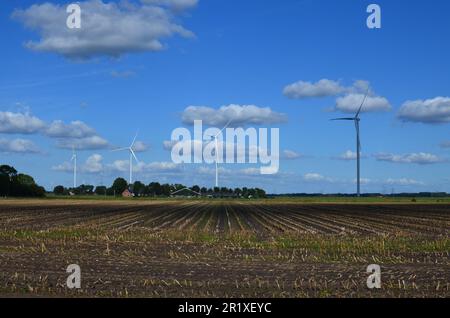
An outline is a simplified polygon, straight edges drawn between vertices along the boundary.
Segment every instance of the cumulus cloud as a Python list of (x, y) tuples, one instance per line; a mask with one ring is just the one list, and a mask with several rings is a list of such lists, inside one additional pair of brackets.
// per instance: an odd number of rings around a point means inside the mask
[(418, 122), (428, 124), (433, 124), (450, 123), (450, 97), (437, 97), (432, 99), (422, 100), (406, 101), (401, 107), (398, 113), (398, 118), (403, 121), (408, 122)]
[(402, 154), (380, 153), (374, 155), (376, 160), (389, 162), (396, 163), (411, 163), (423, 165), (439, 163), (445, 160), (436, 155), (428, 153), (420, 152), (421, 153)]
[(322, 175), (318, 173), (308, 173), (303, 176), (303, 180), (310, 182), (313, 182), (324, 181), (328, 179)]
[(81, 170), (84, 172), (89, 173), (98, 173), (103, 171), (104, 167), (102, 162), (103, 158), (100, 154), (94, 154), (90, 156), (89, 156), (86, 161)]
[(346, 90), (339, 82), (327, 79), (322, 79), (314, 83), (303, 81), (299, 81), (292, 84), (288, 85), (284, 88), (283, 93), (286, 97), (293, 99), (309, 98), (314, 97), (319, 97), (334, 96), (338, 95)]
[(54, 166), (52, 166), (52, 170), (60, 172), (73, 172), (73, 164), (69, 162), (64, 162), (64, 163)]
[[(357, 158), (357, 153), (350, 150), (347, 150), (347, 151), (343, 153), (336, 157), (334, 157), (334, 159), (347, 161), (356, 160)], [(362, 158), (365, 158), (366, 156), (362, 154), (360, 154), (361, 159)]]
[[(361, 104), (364, 99), (365, 94), (361, 93), (350, 93), (342, 97), (338, 97), (336, 100), (336, 110), (347, 113), (352, 113), (352, 114), (357, 112)], [(363, 108), (360, 112), (367, 112), (388, 111), (392, 108), (389, 102), (386, 98), (378, 96), (367, 96)]]
[[(86, 159), (85, 163), (79, 166), (79, 170), (83, 173), (90, 173), (95, 174), (100, 173), (104, 171), (103, 158), (101, 155), (97, 154), (93, 154)], [(73, 173), (74, 166), (73, 162), (69, 162), (67, 161), (60, 164), (52, 167), (52, 170), (60, 172)]]
[[(147, 163), (140, 161), (140, 162), (133, 164), (133, 172), (140, 173), (148, 174), (152, 174), (164, 172), (177, 172), (181, 170), (181, 166), (176, 164), (172, 162), (153, 162)], [(112, 171), (123, 172), (129, 172), (129, 160), (117, 160), (112, 163), (107, 165), (107, 168)]]
[(175, 140), (166, 140), (164, 141), (163, 142), (163, 149), (169, 151), (171, 151), (174, 145), (175, 145), (179, 142)]
[(286, 97), (293, 99), (314, 98), (332, 96), (337, 96), (336, 103), (334, 110), (349, 113), (355, 113), (359, 108), (366, 94), (368, 94), (363, 107), (362, 112), (388, 111), (392, 108), (389, 102), (386, 98), (376, 95), (370, 88), (370, 82), (363, 80), (355, 80), (351, 86), (343, 86), (340, 82), (327, 79), (322, 79), (314, 83), (303, 81), (299, 81), (289, 85), (284, 88), (283, 92)]
[(302, 157), (303, 157), (303, 155), (297, 152), (290, 150), (284, 150), (282, 153), (282, 154), (281, 158), (287, 160), (293, 160), (298, 159)]
[(65, 5), (54, 4), (50, 3), (35, 4), (23, 10), (14, 10), (13, 17), (30, 29), (36, 31), (40, 37), (38, 41), (28, 41), (25, 45), (30, 49), (37, 51), (55, 53), (71, 59), (87, 59), (98, 56), (118, 57), (127, 53), (154, 51), (161, 51), (164, 47), (162, 39), (177, 35), (184, 37), (192, 37), (193, 33), (175, 22), (175, 11), (168, 8), (180, 10), (193, 7), (197, 1), (179, 0), (147, 0), (140, 4), (128, 2), (122, 2), (118, 4), (114, 2), (105, 3), (100, 0), (89, 0), (79, 2), (82, 13), (81, 29), (70, 29), (66, 27), (67, 14)]
[(107, 140), (106, 140), (101, 137), (96, 135), (96, 136), (87, 137), (83, 138), (67, 138), (58, 140), (56, 144), (58, 148), (66, 149), (70, 149), (74, 148), (78, 150), (95, 150), (104, 149), (110, 147), (110, 145)]
[(165, 6), (170, 8), (176, 11), (181, 11), (189, 9), (194, 7), (198, 4), (198, 0), (142, 0), (140, 1), (147, 4), (151, 4)]
[(356, 152), (353, 152), (349, 150), (347, 150), (347, 151), (337, 157), (337, 159), (342, 160), (355, 160), (357, 159), (357, 155)]
[(51, 123), (45, 130), (45, 134), (50, 137), (57, 138), (81, 138), (90, 137), (96, 135), (95, 130), (87, 125), (81, 121), (73, 121), (69, 124), (65, 124), (62, 120), (56, 120)]
[[(373, 181), (371, 179), (367, 178), (360, 178), (360, 184), (365, 185), (367, 185), (373, 183)], [(353, 179), (353, 183), (356, 184), (357, 184), (357, 179), (355, 179), (357, 178)]]
[(230, 120), (232, 126), (236, 126), (257, 125), (282, 123), (287, 121), (287, 115), (273, 111), (267, 107), (264, 108), (253, 105), (238, 105), (232, 104), (227, 106), (223, 106), (218, 109), (202, 106), (190, 106), (186, 108), (182, 114), (182, 122), (185, 124), (192, 125), (195, 120), (203, 120), (203, 123), (207, 125), (219, 127), (225, 126)]
[(32, 134), (41, 131), (46, 126), (45, 122), (38, 118), (27, 113), (0, 112), (0, 133), (21, 134)]
[(0, 152), (11, 153), (30, 154), (35, 153), (39, 153), (40, 151), (39, 149), (32, 141), (24, 139), (17, 139), (9, 140), (1, 138), (0, 141)]
[(423, 182), (412, 179), (404, 178), (396, 179), (390, 178), (385, 181), (386, 184), (391, 185), (407, 186), (416, 185), (424, 185), (424, 183)]
[[(74, 147), (80, 150), (90, 150), (107, 148), (109, 144), (106, 140), (99, 136), (93, 128), (81, 121), (73, 121), (67, 124), (60, 120), (55, 120), (49, 124), (39, 118), (26, 113), (0, 112), (0, 133), (21, 134), (40, 134), (52, 138), (58, 139), (57, 143), (57, 147), (61, 148), (70, 149)], [(144, 147), (141, 143), (140, 147)]]
[(142, 141), (135, 141), (133, 148), (134, 152), (144, 152), (148, 150), (149, 148), (148, 144)]

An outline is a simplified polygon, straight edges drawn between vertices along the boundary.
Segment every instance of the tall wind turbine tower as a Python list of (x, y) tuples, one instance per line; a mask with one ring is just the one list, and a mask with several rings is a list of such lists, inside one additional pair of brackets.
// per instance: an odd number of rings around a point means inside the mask
[(133, 149), (133, 147), (134, 145), (138, 134), (136, 134), (132, 142), (129, 147), (126, 147), (113, 150), (114, 151), (122, 151), (126, 150), (129, 151), (129, 185), (133, 184), (132, 183), (133, 178), (132, 177), (133, 163), (133, 159), (137, 162), (135, 163), (139, 163), (139, 161)]
[(218, 136), (231, 124), (231, 120), (215, 135), (208, 135), (208, 136), (213, 138), (215, 143), (215, 148), (214, 146), (215, 154), (215, 187), (218, 188), (219, 186), (219, 153), (218, 151), (219, 147), (218, 140)]
[(360, 155), (361, 151), (360, 134), (360, 118), (359, 116), (369, 93), (369, 88), (368, 86), (367, 90), (366, 94), (365, 94), (362, 102), (357, 112), (354, 117), (341, 118), (331, 119), (334, 121), (354, 121), (356, 132), (356, 142), (357, 168), (357, 197), (360, 197), (361, 194), (360, 189)]
[(77, 179), (76, 181), (77, 173), (77, 155), (74, 147), (72, 147), (72, 154), (71, 161), (73, 161), (73, 188), (75, 189), (77, 185)]

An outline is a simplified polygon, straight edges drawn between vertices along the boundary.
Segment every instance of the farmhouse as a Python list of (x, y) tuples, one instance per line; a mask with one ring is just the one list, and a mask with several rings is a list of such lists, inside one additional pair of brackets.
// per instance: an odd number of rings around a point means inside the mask
[(132, 193), (129, 189), (125, 189), (122, 193), (122, 197), (134, 197), (134, 193)]

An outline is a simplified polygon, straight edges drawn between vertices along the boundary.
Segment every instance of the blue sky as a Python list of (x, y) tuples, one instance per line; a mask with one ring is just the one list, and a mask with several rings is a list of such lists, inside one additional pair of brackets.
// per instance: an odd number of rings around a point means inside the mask
[[(67, 1), (27, 1), (2, 1), (0, 13), (2, 74), (0, 81), (0, 162), (13, 165), (19, 170), (33, 175), (38, 182), (49, 189), (58, 184), (72, 185), (70, 143), (78, 144), (79, 182), (109, 185), (116, 176), (127, 177), (127, 154), (109, 151), (116, 146), (127, 146), (139, 129), (137, 154), (143, 165), (135, 171), (135, 178), (148, 183), (152, 181), (198, 184), (210, 187), (214, 185), (213, 165), (175, 165), (171, 163), (170, 152), (162, 146), (175, 128), (180, 127), (188, 106), (207, 107), (220, 116), (219, 107), (231, 105), (254, 105), (286, 116), (288, 122), (262, 123), (260, 127), (279, 127), (282, 157), (279, 174), (266, 176), (252, 173), (254, 165), (221, 165), (221, 186), (259, 186), (271, 192), (355, 192), (355, 130), (352, 123), (328, 121), (345, 113), (355, 104), (347, 102), (362, 93), (359, 85), (370, 83), (369, 103), (361, 118), (363, 192), (450, 191), (449, 161), (450, 157), (450, 85), (449, 1), (400, 1), (188, 0), (150, 0), (121, 2), (93, 0), (79, 2), (82, 10), (82, 31), (76, 36), (65, 26)], [(366, 7), (371, 3), (379, 4), (382, 11), (382, 29), (368, 29)], [(91, 21), (92, 13), (99, 13), (105, 22)]]

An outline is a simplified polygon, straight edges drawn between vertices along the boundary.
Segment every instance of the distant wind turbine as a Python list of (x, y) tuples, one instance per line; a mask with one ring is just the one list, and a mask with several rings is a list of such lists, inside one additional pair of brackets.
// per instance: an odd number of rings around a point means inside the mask
[(357, 197), (360, 197), (361, 193), (360, 192), (360, 154), (361, 150), (360, 135), (360, 118), (359, 116), (365, 102), (369, 93), (369, 88), (368, 86), (367, 90), (366, 94), (365, 94), (362, 102), (357, 112), (354, 117), (341, 118), (331, 119), (334, 121), (354, 121), (355, 126), (356, 130), (356, 139), (357, 159)]
[(215, 154), (215, 187), (218, 188), (219, 186), (219, 155), (218, 151), (219, 147), (218, 142), (218, 136), (231, 124), (231, 120), (215, 135), (206, 135), (213, 138), (215, 143), (215, 148), (214, 146)]
[(72, 147), (72, 153), (71, 162), (72, 160), (74, 162), (73, 167), (73, 187), (75, 190), (77, 183), (76, 177), (77, 173), (77, 153), (76, 155), (75, 147)]
[(139, 163), (139, 161), (133, 149), (133, 145), (134, 146), (138, 133), (137, 135), (137, 132), (132, 142), (129, 147), (120, 148), (112, 150), (113, 151), (122, 151), (126, 150), (129, 151), (130, 156), (129, 161), (129, 185), (133, 184), (132, 183), (132, 176), (133, 162), (133, 158), (135, 159), (136, 163)]

